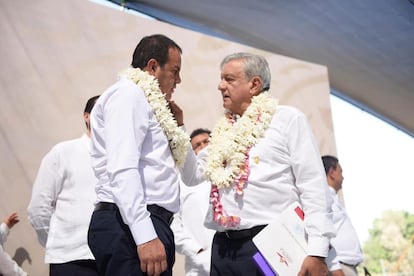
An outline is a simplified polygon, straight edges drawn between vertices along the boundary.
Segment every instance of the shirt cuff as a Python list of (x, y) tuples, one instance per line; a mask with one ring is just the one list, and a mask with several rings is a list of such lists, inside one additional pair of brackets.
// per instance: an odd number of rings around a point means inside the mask
[(191, 241), (184, 245), (183, 251), (185, 254), (183, 255), (190, 255), (188, 256), (195, 255), (201, 250), (199, 249), (203, 249), (203, 248), (198, 242), (194, 241), (195, 242)]
[(8, 235), (9, 235), (10, 230), (6, 223), (5, 224), (4, 222), (0, 224), (0, 244), (3, 245), (6, 240)]
[(157, 235), (151, 219), (152, 218), (148, 217), (147, 218), (143, 220), (138, 222), (131, 226), (130, 227), (131, 232), (137, 246), (139, 245), (155, 239), (158, 237)]
[(309, 237), (308, 240), (308, 255), (312, 256), (325, 257), (325, 259), (328, 255), (329, 247), (329, 239), (325, 237)]

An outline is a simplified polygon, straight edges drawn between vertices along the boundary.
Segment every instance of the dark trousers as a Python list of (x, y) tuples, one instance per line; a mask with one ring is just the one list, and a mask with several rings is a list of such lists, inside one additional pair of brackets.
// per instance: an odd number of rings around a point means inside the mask
[(79, 261), (75, 261), (59, 264), (50, 264), (50, 276), (98, 276), (98, 274), (96, 266), (96, 262), (93, 260), (77, 260)]
[[(88, 233), (88, 243), (91, 250), (95, 257), (99, 274), (102, 276), (143, 276), (148, 274), (142, 272), (140, 268), (140, 262), (137, 252), (137, 247), (128, 226), (124, 224), (118, 209), (113, 210), (103, 210), (93, 211)], [(164, 276), (172, 276), (172, 268), (175, 261), (175, 246), (173, 233), (165, 219), (157, 215), (151, 214), (151, 218), (158, 237), (164, 245), (166, 251), (168, 266), (167, 270), (160, 275)]]
[(216, 233), (214, 237), (212, 246), (211, 269), (210, 276), (262, 276), (263, 274), (253, 258), (253, 257), (258, 251), (251, 238), (237, 239), (229, 239), (222, 235)]

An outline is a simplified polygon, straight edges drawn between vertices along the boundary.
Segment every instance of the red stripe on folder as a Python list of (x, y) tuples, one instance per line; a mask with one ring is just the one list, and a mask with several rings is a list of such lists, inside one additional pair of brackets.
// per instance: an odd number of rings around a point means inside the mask
[(300, 207), (296, 207), (295, 210), (295, 211), (297, 214), (301, 219), (302, 220), (304, 220), (304, 213)]

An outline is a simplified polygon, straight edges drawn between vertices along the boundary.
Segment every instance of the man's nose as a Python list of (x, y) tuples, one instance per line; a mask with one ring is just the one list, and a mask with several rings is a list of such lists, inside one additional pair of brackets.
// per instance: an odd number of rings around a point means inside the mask
[(221, 80), (220, 81), (218, 84), (217, 88), (219, 91), (223, 91), (225, 88), (224, 82), (225, 81)]

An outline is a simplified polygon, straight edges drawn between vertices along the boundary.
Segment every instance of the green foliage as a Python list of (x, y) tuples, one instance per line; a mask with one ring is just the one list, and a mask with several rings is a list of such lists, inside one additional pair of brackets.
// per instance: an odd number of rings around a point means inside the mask
[(411, 239), (414, 234), (414, 215), (410, 214), (406, 212), (403, 213), (406, 224), (405, 230), (403, 233), (404, 237), (409, 240), (410, 239)]
[(365, 265), (371, 273), (382, 273), (384, 268), (386, 273), (410, 273), (414, 272), (414, 215), (404, 211), (392, 211), (390, 210), (383, 213), (381, 218), (374, 220), (373, 226), (369, 231), (370, 237), (365, 243), (363, 247), (365, 258)]

